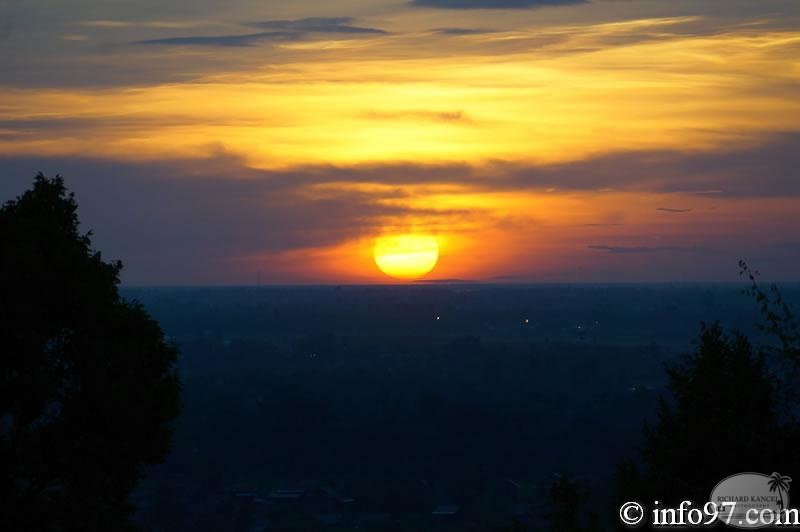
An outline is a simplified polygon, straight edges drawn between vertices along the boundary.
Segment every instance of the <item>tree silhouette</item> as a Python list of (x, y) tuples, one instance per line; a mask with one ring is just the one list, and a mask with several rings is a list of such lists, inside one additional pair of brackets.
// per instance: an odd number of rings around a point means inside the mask
[(675, 504), (689, 499), (701, 507), (706, 502), (713, 487), (724, 478), (737, 472), (770, 470), (775, 465), (781, 465), (792, 448), (793, 436), (779, 426), (774, 406), (775, 388), (763, 354), (753, 350), (748, 339), (739, 333), (727, 335), (719, 323), (708, 326), (703, 324), (695, 352), (668, 366), (669, 388), (673, 397), (661, 399), (658, 418), (655, 426), (646, 428), (641, 452), (644, 464), (642, 470), (631, 462), (623, 463), (618, 470), (619, 500), (655, 500)]
[(794, 362), (800, 362), (800, 328), (790, 306), (784, 299), (776, 284), (770, 285), (768, 292), (763, 290), (758, 282), (759, 272), (751, 269), (745, 261), (739, 260), (740, 276), (745, 277), (749, 280), (750, 286), (746, 291), (752, 295), (758, 305), (766, 323), (759, 326), (762, 331), (777, 339), (779, 346), (770, 350), (777, 350), (789, 358), (794, 358)]
[(179, 385), (175, 367), (178, 350), (167, 343), (159, 325), (149, 317), (139, 304), (126, 301), (118, 294), (120, 262), (105, 262), (91, 246), (90, 234), (80, 234), (76, 201), (59, 176), (50, 179), (39, 173), (32, 188), (0, 209), (0, 277), (4, 287), (0, 307), (0, 521), (4, 530), (110, 531), (127, 529), (131, 507), (127, 501), (144, 464), (161, 462), (171, 448), (171, 421), (178, 415)]
[[(590, 493), (587, 487), (572, 479), (567, 473), (557, 475), (556, 479), (552, 482), (549, 490), (548, 507), (545, 515), (547, 524), (545, 529), (554, 532), (593, 532), (601, 529), (597, 514), (589, 509), (588, 502)], [(514, 519), (511, 525), (499, 529), (498, 532), (525, 532), (541, 529), (534, 527), (529, 527)]]
[(787, 476), (783, 476), (776, 472), (773, 472), (768, 483), (770, 487), (770, 492), (777, 492), (779, 499), (780, 510), (785, 509), (785, 499), (784, 494), (787, 494), (789, 489), (789, 484), (792, 479)]
[[(738, 332), (728, 335), (718, 323), (702, 327), (696, 352), (667, 367), (671, 399), (662, 398), (657, 422), (654, 427), (646, 427), (640, 461), (629, 460), (620, 464), (617, 471), (618, 500), (660, 501), (674, 504), (689, 499), (702, 506), (715, 484), (733, 473), (748, 471), (763, 472), (778, 467), (794, 470), (800, 463), (796, 450), (800, 442), (800, 426), (796, 420), (800, 401), (800, 329), (790, 307), (774, 284), (765, 292), (758, 283), (759, 273), (740, 260), (740, 274), (751, 282), (747, 290), (754, 298), (765, 322), (758, 327), (771, 342), (753, 349), (749, 340)], [(770, 490), (779, 493), (781, 508), (785, 507), (790, 478), (773, 473), (769, 482)]]
[(547, 515), (551, 532), (586, 532), (598, 529), (597, 516), (587, 508), (587, 501), (589, 494), (588, 489), (572, 479), (566, 474), (560, 474), (550, 487), (550, 508)]
[(739, 261), (740, 275), (749, 279), (750, 287), (745, 291), (754, 297), (764, 320), (757, 328), (773, 342), (762, 345), (762, 350), (768, 357), (774, 369), (773, 373), (776, 385), (776, 403), (780, 413), (780, 421), (786, 426), (798, 427), (797, 411), (800, 404), (800, 327), (789, 304), (785, 300), (775, 284), (770, 285), (769, 290), (764, 290), (758, 282), (759, 272), (750, 268), (745, 261)]

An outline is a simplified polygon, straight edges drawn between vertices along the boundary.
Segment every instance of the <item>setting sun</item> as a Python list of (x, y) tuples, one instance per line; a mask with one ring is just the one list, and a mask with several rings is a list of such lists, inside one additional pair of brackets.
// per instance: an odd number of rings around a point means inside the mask
[(373, 252), (375, 262), (380, 270), (388, 276), (398, 279), (417, 279), (432, 271), (436, 265), (439, 257), (439, 247), (438, 240), (433, 235), (417, 234), (405, 234), (381, 237), (376, 240)]

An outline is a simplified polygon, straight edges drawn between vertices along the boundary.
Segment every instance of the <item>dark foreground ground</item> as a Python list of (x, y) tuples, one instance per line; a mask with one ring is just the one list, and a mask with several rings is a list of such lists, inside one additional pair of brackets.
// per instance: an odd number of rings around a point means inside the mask
[[(635, 455), (644, 422), (654, 417), (659, 394), (665, 394), (664, 363), (691, 349), (701, 321), (720, 321), (754, 336), (758, 310), (741, 285), (626, 285), (518, 286), (466, 284), (441, 286), (351, 287), (129, 288), (123, 295), (141, 301), (182, 349), (183, 412), (177, 424), (175, 450), (166, 463), (149, 471), (133, 499), (139, 510), (134, 519), (147, 530), (267, 530), (495, 530), (516, 520), (535, 526), (546, 518), (548, 490), (556, 475), (568, 473), (590, 492), (589, 505), (605, 514), (618, 460)], [(798, 287), (783, 287), (788, 300), (798, 300)]]

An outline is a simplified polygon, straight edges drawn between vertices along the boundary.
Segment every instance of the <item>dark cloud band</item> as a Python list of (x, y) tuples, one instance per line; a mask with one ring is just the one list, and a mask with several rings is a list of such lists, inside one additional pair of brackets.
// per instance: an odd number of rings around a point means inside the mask
[(650, 253), (663, 252), (679, 252), (700, 251), (696, 248), (674, 246), (620, 246), (598, 245), (590, 245), (586, 248), (593, 250), (616, 254)]
[(586, 3), (588, 0), (412, 0), (412, 5), (426, 7), (430, 7), (446, 9), (521, 9), (551, 6), (560, 6)]
[(381, 35), (388, 33), (380, 29), (353, 25), (354, 19), (349, 17), (337, 18), (308, 18), (293, 20), (271, 20), (248, 23), (244, 25), (253, 28), (260, 28), (268, 31), (244, 34), (208, 36), (185, 36), (143, 40), (135, 42), (132, 44), (171, 46), (239, 47), (252, 46), (264, 42), (276, 42), (305, 40), (320, 34), (335, 34), (341, 37), (356, 38), (360, 36)]

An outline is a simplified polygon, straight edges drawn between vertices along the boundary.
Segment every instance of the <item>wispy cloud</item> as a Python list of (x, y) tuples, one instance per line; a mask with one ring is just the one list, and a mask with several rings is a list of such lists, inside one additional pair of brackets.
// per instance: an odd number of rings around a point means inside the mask
[(597, 245), (588, 245), (587, 248), (590, 249), (615, 254), (655, 253), (660, 252), (683, 252), (698, 251), (698, 248), (674, 246), (619, 246)]
[(455, 36), (481, 35), (486, 34), (496, 33), (497, 30), (474, 28), (450, 27), (445, 27), (443, 28), (433, 28), (432, 32), (444, 35)]
[[(440, 278), (484, 278), (526, 270), (528, 278), (543, 278), (572, 265), (595, 276), (595, 261), (631, 258), (622, 262), (640, 270), (639, 279), (664, 278), (663, 256), (688, 265), (697, 258), (694, 252), (707, 252), (716, 262), (702, 265), (713, 270), (730, 247), (737, 257), (769, 235), (778, 242), (794, 242), (791, 230), (795, 209), (790, 200), (722, 198), (710, 200), (725, 208), (721, 215), (697, 210), (714, 229), (714, 234), (704, 234), (688, 223), (659, 224), (655, 206), (675, 195), (575, 192), (565, 195), (505, 186), (502, 176), (463, 166), (386, 165), (265, 170), (249, 168), (244, 160), (222, 151), (201, 160), (170, 160), (133, 162), (69, 157), (0, 157), (4, 178), (0, 183), (0, 200), (12, 198), (30, 184), (31, 177), (40, 170), (49, 174), (62, 173), (79, 198), (84, 229), (96, 229), (96, 243), (108, 256), (125, 260), (127, 281), (200, 283), (229, 278), (232, 260), (241, 268), (262, 269), (269, 276), (283, 265), (295, 272), (286, 274), (286, 279), (323, 279), (330, 258), (350, 263), (355, 272), (370, 272), (370, 240), (383, 231), (421, 227), (441, 234), (452, 242)], [(780, 256), (797, 251), (787, 245)], [(306, 254), (325, 251), (311, 261)], [(624, 223), (591, 223), (621, 219)], [(353, 264), (353, 253), (363, 261)], [(586, 253), (588, 235), (593, 241)]]
[[(728, 146), (719, 150), (690, 153), (668, 150), (614, 153), (590, 158), (586, 160), (562, 164), (508, 168), (502, 182), (513, 187), (557, 188), (563, 190), (599, 190), (607, 188), (651, 191), (665, 193), (686, 193), (701, 197), (727, 197), (800, 196), (800, 183), (794, 169), (800, 166), (800, 132), (788, 132), (767, 136), (759, 142)], [(657, 207), (657, 211), (675, 214), (690, 212), (691, 209)]]
[(441, 8), (446, 9), (520, 9), (553, 6), (560, 6), (586, 3), (587, 0), (412, 0), (412, 4), (417, 6)]
[(90, 28), (115, 29), (130, 28), (167, 29), (180, 29), (204, 26), (209, 22), (189, 20), (142, 20), (144, 21), (130, 20), (102, 19), (94, 19), (92, 20), (84, 20), (77, 23), (78, 26)]
[(331, 34), (336, 35), (340, 38), (356, 38), (362, 36), (369, 36), (382, 35), (388, 33), (380, 29), (353, 25), (354, 19), (349, 17), (337, 18), (308, 18), (293, 20), (271, 20), (246, 23), (244, 26), (264, 29), (269, 31), (243, 34), (204, 35), (180, 36), (136, 41), (134, 44), (175, 46), (199, 46), (244, 47), (251, 46), (264, 42), (302, 41), (317, 35)]
[(239, 47), (252, 46), (261, 42), (272, 41), (277, 42), (294, 40), (298, 38), (297, 34), (293, 32), (260, 32), (257, 33), (234, 35), (200, 36), (175, 37), (135, 41), (133, 44), (148, 45), (183, 46), (208, 46), (231, 47)]
[(404, 120), (444, 122), (472, 123), (472, 119), (467, 114), (460, 110), (452, 111), (436, 111), (414, 110), (408, 110), (406, 111), (396, 111), (392, 112), (386, 111), (368, 111), (364, 114), (367, 118), (375, 120)]
[(693, 210), (690, 208), (674, 208), (660, 207), (655, 209), (657, 210), (657, 211), (669, 213), (685, 213), (690, 212)]
[(333, 18), (314, 17), (292, 20), (271, 20), (249, 23), (249, 25), (266, 29), (275, 30), (284, 30), (305, 33), (357, 34), (355, 35), (366, 34), (386, 34), (386, 31), (376, 28), (358, 26), (354, 25), (355, 19), (351, 17), (339, 17)]
[(619, 223), (587, 223), (582, 225), (585, 227), (617, 227), (622, 226), (625, 224)]

